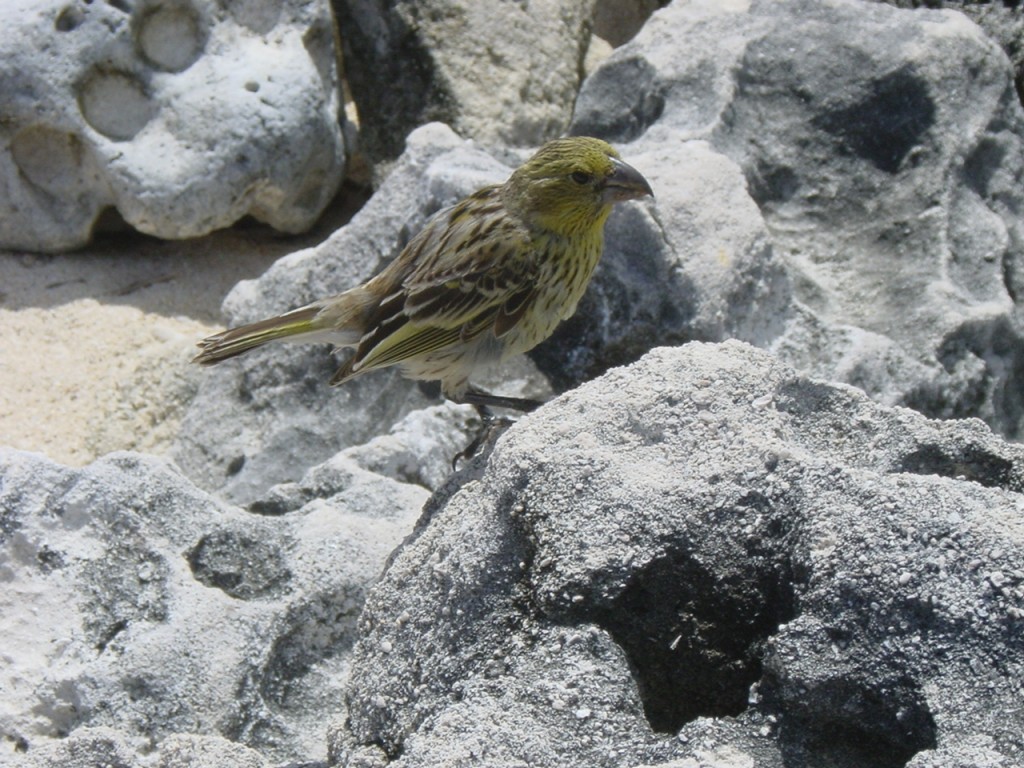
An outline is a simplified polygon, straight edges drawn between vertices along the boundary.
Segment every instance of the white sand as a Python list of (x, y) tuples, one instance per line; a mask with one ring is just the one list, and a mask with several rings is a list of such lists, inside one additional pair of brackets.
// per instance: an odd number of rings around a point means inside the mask
[(164, 242), (130, 233), (101, 236), (89, 248), (72, 254), (53, 256), (0, 252), (0, 444), (44, 453), (57, 461), (78, 466), (115, 449), (136, 449), (158, 454), (166, 452), (176, 435), (178, 422), (203, 370), (189, 364), (197, 340), (221, 328), (220, 305), (227, 292), (241, 279), (258, 276), (278, 257), (321, 241), (352, 214), (364, 197), (348, 189), (312, 233), (287, 239), (262, 226), (243, 227), (190, 241)]

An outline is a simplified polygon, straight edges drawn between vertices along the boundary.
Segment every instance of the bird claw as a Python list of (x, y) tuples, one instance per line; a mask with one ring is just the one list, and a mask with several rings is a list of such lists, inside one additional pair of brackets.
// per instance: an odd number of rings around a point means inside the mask
[(455, 455), (452, 460), (452, 470), (457, 471), (460, 461), (467, 461), (473, 458), (480, 450), (482, 446), (493, 444), (502, 433), (517, 420), (511, 418), (495, 416), (491, 410), (486, 405), (476, 404), (476, 409), (481, 420), (481, 425), (476, 435), (466, 448)]

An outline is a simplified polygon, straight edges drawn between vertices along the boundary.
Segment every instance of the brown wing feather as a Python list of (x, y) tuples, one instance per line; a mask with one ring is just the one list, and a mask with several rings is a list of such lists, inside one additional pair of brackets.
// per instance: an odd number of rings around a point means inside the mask
[(532, 303), (536, 298), (536, 289), (533, 285), (529, 285), (516, 293), (502, 304), (496, 315), (494, 323), (494, 335), (499, 338), (504, 336), (520, 322)]
[(536, 255), (525, 228), (505, 212), (495, 189), (483, 191), (435, 217), (378, 278), (380, 290), (389, 285), (392, 289), (372, 314), (367, 325), (368, 330), (357, 346), (355, 355), (335, 377), (334, 383), (366, 370), (395, 364), (471, 339), (500, 322), (502, 335), (522, 318), (537, 275)]

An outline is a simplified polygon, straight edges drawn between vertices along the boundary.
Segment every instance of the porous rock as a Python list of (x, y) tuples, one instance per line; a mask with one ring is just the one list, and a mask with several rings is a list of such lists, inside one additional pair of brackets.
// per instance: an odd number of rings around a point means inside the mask
[[(173, 735), (199, 734), (233, 742), (168, 743), (163, 766), (191, 764), (179, 754), (221, 754), (225, 766), (257, 766), (259, 759), (307, 761), (324, 758), (323, 723), (328, 712), (342, 713), (341, 688), (364, 594), (390, 552), (410, 530), (428, 492), (367, 471), (343, 456), (315, 469), (293, 489), (294, 504), (280, 505), (284, 491), (273, 494), (258, 515), (228, 506), (197, 489), (170, 464), (139, 454), (115, 453), (79, 470), (65, 467), (36, 454), (0, 449), (0, 571), (5, 587), (0, 600), (0, 620), (4, 627), (3, 699), (0, 720), (5, 752), (15, 749), (39, 755), (39, 766), (78, 765), (60, 755), (111, 755), (90, 764), (135, 765), (133, 752), (149, 752)], [(116, 728), (115, 739), (86, 737), (81, 729)]]
[[(620, 48), (583, 84), (571, 131), (608, 138), (652, 180), (657, 202), (611, 219), (608, 248), (589, 297), (546, 353), (550, 360), (572, 362), (562, 388), (634, 358), (653, 343), (735, 336), (769, 348), (809, 373), (858, 385), (881, 402), (908, 405), (936, 417), (978, 416), (1007, 437), (1024, 435), (1024, 244), (1020, 210), (1024, 209), (1024, 118), (1005, 54), (977, 27), (956, 11), (911, 11), (847, 0), (756, 0), (676, 3), (656, 12), (635, 39)], [(740, 269), (722, 323), (704, 323), (700, 303), (682, 290), (693, 275), (744, 262), (764, 267)], [(712, 189), (695, 165), (688, 139), (706, 142), (710, 153), (724, 154), (743, 172)], [(717, 233), (686, 229), (690, 220), (718, 218)], [(765, 318), (762, 328), (743, 327), (736, 319), (752, 312)], [(756, 252), (751, 236), (761, 230)]]
[(299, 232), (312, 225), (337, 190), (345, 165), (335, 27), (327, 0), (220, 4), (209, 0), (146, 0), (136, 3), (65, 0), (16, 0), (7, 6), (0, 46), (0, 217), (4, 220), (0, 248), (47, 251), (66, 250), (86, 244), (101, 213), (111, 206), (135, 229), (164, 238), (194, 237), (231, 224), (247, 214), (285, 232)]
[(1004, 442), (978, 420), (936, 422), (910, 410), (877, 405), (856, 388), (809, 379), (747, 344), (729, 342), (656, 349), (628, 368), (615, 369), (521, 420), (499, 439), (487, 461), (434, 497), (418, 527), (366, 600), (347, 690), (348, 719), (332, 731), (332, 759), (349, 766), (536, 765), (592, 766), (721, 765), (866, 767), (1016, 765), (1024, 761), (1024, 721), (1018, 704), (1024, 693), (1024, 448)]
[(414, 129), (430, 121), (448, 122), (460, 135), (489, 143), (531, 146), (561, 134), (568, 124), (583, 69), (594, 0), (534, 0), (528, 4), (493, 0), (475, 0), (471, 3), (454, 0), (340, 0), (336, 4), (346, 60), (356, 62), (346, 73), (360, 114), (361, 145), (374, 159), (395, 158), (402, 152), (404, 139)]

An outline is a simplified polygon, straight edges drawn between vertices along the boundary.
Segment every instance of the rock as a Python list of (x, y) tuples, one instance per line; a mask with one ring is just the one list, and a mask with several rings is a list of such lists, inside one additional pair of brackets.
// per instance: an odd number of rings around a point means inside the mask
[(346, 694), (348, 718), (333, 729), (331, 756), (342, 765), (478, 765), (651, 766), (655, 765), (900, 766), (1016, 765), (1023, 761), (1024, 599), (1024, 447), (1003, 442), (978, 420), (935, 422), (907, 409), (883, 407), (852, 387), (809, 379), (749, 345), (729, 342), (656, 349), (628, 368), (613, 370), (521, 420), (499, 439), (491, 455), (431, 499), (417, 528), (366, 600)]
[(451, 474), (453, 459), (471, 443), (480, 424), (473, 408), (447, 403), (412, 412), (393, 427), (388, 434), (375, 437), (367, 443), (343, 450), (340, 454), (362, 468), (400, 482), (418, 485), (433, 491), (441, 487)]
[[(202, 752), (206, 763), (240, 766), (262, 765), (262, 759), (307, 761), (324, 758), (323, 719), (343, 712), (340, 695), (357, 616), (369, 583), (376, 578), (389, 552), (409, 533), (428, 492), (364, 470), (351, 460), (338, 456), (294, 486), (301, 499), (284, 510), (265, 500), (260, 507), (276, 516), (253, 514), (224, 504), (199, 491), (169, 464), (140, 454), (114, 453), (82, 469), (65, 468), (37, 454), (0, 449), (0, 573), (7, 587), (0, 598), (0, 620), (5, 628), (0, 727), (4, 742), (41, 759), (40, 766), (61, 765), (66, 754), (111, 755), (89, 764), (136, 765), (132, 752), (164, 748), (163, 766), (185, 765)], [(236, 743), (165, 741), (174, 734), (218, 736)], [(115, 728), (119, 739), (84, 737), (82, 729)]]
[[(1024, 229), (1018, 213), (1024, 206), (1024, 120), (1006, 57), (978, 28), (956, 12), (908, 11), (845, 0), (756, 1), (749, 3), (675, 3), (655, 13), (636, 38), (620, 48), (583, 84), (570, 131), (609, 138), (652, 179), (656, 202), (624, 210), (610, 224), (607, 252), (587, 303), (544, 354), (549, 359), (578, 357), (570, 379), (558, 383), (563, 388), (632, 359), (654, 344), (737, 337), (771, 349), (806, 372), (858, 385), (881, 402), (906, 405), (936, 417), (978, 416), (1009, 438), (1024, 435), (1024, 317)], [(731, 299), (720, 303), (718, 323), (709, 324), (715, 291), (688, 290), (694, 274), (712, 273), (724, 265)], [(741, 169), (743, 180), (719, 161), (717, 171), (702, 169), (696, 157), (722, 153)], [(743, 199), (742, 182), (756, 209)]]
[(101, 766), (112, 768), (134, 768), (139, 765), (138, 756), (125, 743), (122, 737), (114, 729), (99, 727), (101, 728), (84, 728), (67, 738), (45, 744), (31, 750), (21, 761), (25, 768), (94, 768)]
[(167, 3), (67, 3), (54, 0), (18, 0), (0, 39), (3, 84), (0, 88), (0, 143), (0, 216), (5, 222), (0, 248), (54, 251), (73, 249), (88, 242), (100, 213), (111, 206), (135, 229), (163, 238), (193, 237), (229, 225), (247, 214), (285, 232), (300, 232), (311, 226), (335, 193), (344, 171), (345, 151), (342, 135), (335, 30), (328, 3), (291, 1), (284, 4), (234, 3), (225, 11), (211, 0), (177, 0)]
[(460, 135), (489, 144), (534, 146), (562, 134), (569, 121), (571, 107), (578, 89), (589, 36), (593, 0), (534, 0), (528, 4), (486, 0), (462, 3), (445, 0), (382, 2), (378, 0), (344, 0), (336, 4), (346, 61), (353, 62), (346, 74), (360, 115), (361, 145), (374, 159), (393, 159), (402, 152), (404, 139), (414, 129), (430, 121), (448, 122)]
[[(393, 369), (375, 372), (333, 389), (328, 383), (338, 364), (325, 345), (272, 345), (204, 371), (198, 393), (184, 417), (174, 456), (181, 469), (204, 488), (217, 489), (237, 504), (250, 504), (274, 484), (297, 480), (305, 470), (348, 447), (360, 445), (383, 433), (411, 412), (440, 399), (436, 386), (425, 390)], [(336, 293), (367, 280), (393, 259), (433, 213), (484, 185), (505, 180), (512, 168), (457, 137), (445, 127), (434, 123), (413, 133), (407, 151), (379, 190), (352, 221), (319, 246), (291, 254), (279, 260), (258, 279), (240, 283), (224, 301), (228, 324), (235, 325), (268, 317)], [(515, 396), (531, 390), (529, 379), (518, 374), (494, 389)], [(519, 159), (510, 156), (508, 165), (515, 166)]]
[(903, 8), (914, 8), (923, 7), (933, 9), (945, 8), (963, 13), (980, 26), (988, 36), (997, 42), (1011, 60), (1018, 97), (1024, 96), (1024, 19), (1014, 3), (978, 3), (962, 0), (875, 0)]
[(270, 768), (270, 764), (257, 752), (241, 745), (219, 737), (186, 735), (174, 735), (165, 740), (160, 746), (158, 768)]
[(134, 753), (124, 742), (123, 738), (111, 728), (96, 728), (81, 728), (65, 739), (46, 744), (29, 752), (23, 763), (27, 768), (141, 768), (148, 766), (155, 768), (269, 768), (270, 764), (256, 751), (218, 737), (184, 734), (171, 736), (162, 743), (157, 756)]
[(636, 34), (654, 11), (667, 4), (666, 0), (596, 0), (593, 16), (593, 31), (595, 35), (615, 47), (622, 45)]

